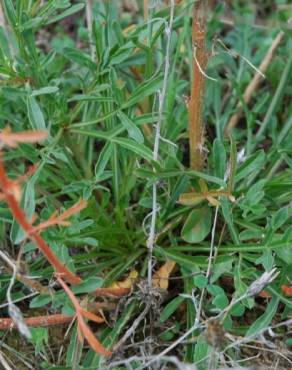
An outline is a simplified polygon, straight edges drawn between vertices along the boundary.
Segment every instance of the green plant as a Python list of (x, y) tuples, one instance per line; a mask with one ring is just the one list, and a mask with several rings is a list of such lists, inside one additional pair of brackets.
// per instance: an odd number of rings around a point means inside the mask
[[(12, 301), (18, 302), (27, 325), (37, 325), (36, 317), (48, 316), (46, 324), (56, 324), (45, 331), (35, 331), (28, 347), (35, 349), (34, 356), (16, 355), (12, 348), (22, 352), (19, 343), (3, 347), (3, 354), (19, 368), (26, 363), (33, 365), (37, 357), (44, 369), (94, 369), (112, 366), (122, 369), (127, 361), (137, 368), (153, 362), (192, 363), (203, 369), (220, 367), (220, 354), (233, 365), (238, 359), (230, 335), (218, 342), (227, 332), (237, 339), (243, 337), (251, 343), (271, 325), (285, 344), (286, 325), (291, 309), (291, 124), (291, 53), (287, 15), (279, 2), (270, 2), (264, 9), (255, 2), (253, 13), (250, 2), (235, 1), (227, 10), (221, 5), (214, 6), (203, 21), (203, 35), (206, 45), (195, 45), (198, 8), (208, 5), (203, 1), (176, 1), (172, 29), (169, 33), (171, 0), (168, 5), (144, 3), (144, 20), (141, 3), (137, 11), (111, 1), (98, 2), (42, 1), (3, 0), (1, 4), (5, 15), (5, 24), (0, 26), (0, 143), (2, 152), (0, 166), (0, 233), (5, 254), (10, 256), (11, 265), (4, 267), (0, 279), (1, 315), (0, 324), (3, 344), (6, 340), (4, 329), (11, 325), (5, 300), (12, 278), (16, 279), (11, 290)], [(280, 29), (278, 25), (266, 27), (262, 20), (274, 21), (273, 10), (278, 5), (284, 35), (266, 69), (266, 77), (247, 102), (244, 93)], [(153, 188), (154, 184), (158, 203), (150, 267), (147, 243), (153, 206)], [(239, 108), (243, 110), (240, 119), (227, 139), (224, 134), (230, 119)], [(68, 341), (64, 341), (66, 328), (56, 325), (73, 318), (77, 311), (80, 320), (72, 326)], [(142, 359), (129, 338), (145, 347), (151, 355)], [(106, 320), (102, 325), (86, 324), (84, 320), (93, 314)], [(160, 122), (159, 149), (155, 158), (153, 152), (157, 122)], [(167, 291), (158, 291), (150, 284), (168, 279)], [(164, 58), (169, 39), (170, 65), (166, 76)], [(86, 347), (80, 335), (80, 322), (83, 329), (93, 348)], [(162, 86), (167, 86), (163, 105), (156, 103)], [(145, 339), (156, 337), (158, 346), (154, 351)], [(254, 282), (262, 282), (260, 291), (249, 294)], [(65, 349), (53, 348), (51, 356), (46, 347), (61, 342)], [(108, 361), (104, 356), (104, 348), (116, 350)], [(233, 27), (223, 16), (226, 11), (234, 21)], [(156, 275), (149, 283), (149, 267)], [(241, 342), (241, 360), (247, 357)], [(202, 135), (205, 121), (205, 142), (201, 143)], [(102, 344), (96, 351), (96, 336)], [(170, 259), (172, 268), (163, 270)], [(83, 21), (87, 5), (87, 24)], [(131, 280), (131, 271), (139, 276)], [(278, 273), (270, 275), (276, 266)], [(205, 49), (214, 52), (207, 56)]]

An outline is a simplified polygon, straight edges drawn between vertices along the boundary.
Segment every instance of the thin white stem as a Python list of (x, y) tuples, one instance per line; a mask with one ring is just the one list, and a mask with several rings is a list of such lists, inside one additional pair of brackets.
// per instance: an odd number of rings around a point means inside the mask
[(12, 370), (12, 369), (9, 365), (7, 361), (5, 359), (1, 351), (0, 352), (0, 363), (3, 367), (6, 370)]
[(204, 71), (200, 65), (196, 55), (197, 48), (198, 47), (194, 46), (193, 56), (199, 70), (202, 75), (206, 78), (212, 81), (217, 82), (218, 80), (207, 75)]
[(6, 294), (8, 305), (13, 305), (13, 302), (11, 298), (11, 291), (15, 281), (17, 273), (17, 268), (14, 262), (12, 262), (8, 256), (0, 250), (0, 257), (12, 268), (13, 272), (13, 274), (10, 280), (8, 288)]
[(17, 273), (17, 267), (14, 262), (9, 259), (9, 257), (7, 257), (5, 253), (3, 253), (0, 249), (0, 256), (13, 270), (13, 274), (10, 280), (9, 285), (7, 289), (6, 295), (8, 304), (8, 311), (10, 316), (13, 321), (17, 326), (19, 331), (23, 335), (27, 338), (31, 338), (31, 333), (24, 320), (21, 312), (17, 306), (13, 303), (11, 296), (11, 291), (16, 279)]
[[(170, 61), (170, 46), (174, 13), (174, 6), (175, 8), (174, 0), (171, 0), (170, 5), (170, 17), (169, 22), (165, 29), (167, 38), (167, 42), (165, 58), (164, 71), (164, 76), (162, 90), (158, 95), (159, 99), (158, 120), (156, 126), (155, 139), (154, 143), (153, 156), (153, 160), (157, 161), (158, 157), (159, 149), (160, 136), (161, 126), (163, 118), (163, 112), (164, 106), (169, 73)], [(148, 258), (148, 284), (150, 288), (152, 285), (152, 268), (153, 250), (155, 242), (156, 226), (156, 222), (158, 210), (157, 201), (157, 182), (154, 182), (152, 189), (152, 212), (149, 236), (147, 241), (147, 245), (149, 253)]]
[[(13, 301), (11, 302), (15, 304), (16, 303), (24, 300), (35, 296), (39, 294), (39, 292), (34, 292), (32, 293), (27, 295), (23, 297), (21, 297), (17, 299), (16, 299)], [(0, 305), (0, 309), (1, 309), (8, 306), (9, 304), (8, 302)]]
[[(211, 272), (213, 257), (215, 237), (216, 227), (217, 223), (219, 206), (216, 206), (215, 212), (213, 225), (212, 229), (211, 238), (210, 252), (208, 261), (208, 265), (206, 274), (206, 278), (209, 279)], [(199, 303), (198, 309), (196, 313), (196, 317), (195, 322), (198, 326), (200, 319), (205, 293), (205, 288), (203, 288), (200, 298)]]

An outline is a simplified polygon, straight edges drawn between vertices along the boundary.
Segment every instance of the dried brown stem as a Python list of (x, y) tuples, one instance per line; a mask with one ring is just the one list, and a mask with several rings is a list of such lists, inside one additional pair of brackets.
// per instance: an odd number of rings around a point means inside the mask
[(112, 288), (108, 287), (110, 288), (97, 288), (94, 292), (90, 293), (95, 296), (99, 296), (114, 297), (121, 297), (125, 296), (129, 294), (131, 290), (130, 288)]
[[(44, 316), (40, 316), (25, 318), (24, 320), (27, 326), (32, 327), (45, 327), (65, 324), (68, 323), (74, 319), (74, 316), (66, 316), (62, 314), (53, 314), (55, 315)], [(15, 324), (11, 318), (0, 318), (0, 330), (13, 329), (17, 329), (17, 325)]]
[(193, 24), (192, 33), (192, 40), (194, 49), (193, 58), (193, 80), (191, 90), (191, 96), (189, 104), (189, 131), (190, 153), (190, 165), (192, 169), (198, 170), (202, 168), (204, 162), (203, 151), (204, 140), (202, 119), (205, 84), (205, 77), (201, 70), (205, 70), (207, 64), (208, 56), (206, 49), (205, 39), (206, 33), (206, 18), (208, 1), (204, 0), (199, 0), (194, 6)]
[[(259, 67), (259, 72), (265, 73), (273, 58), (275, 51), (280, 44), (283, 39), (284, 35), (284, 31), (280, 31), (271, 45), (267, 53), (261, 63)], [(246, 88), (243, 96), (243, 100), (247, 105), (251, 99), (253, 94), (258, 88), (263, 79), (260, 73), (257, 72)], [(225, 130), (225, 134), (228, 136), (236, 125), (241, 117), (243, 110), (242, 103), (238, 101), (237, 108), (237, 113), (233, 114), (228, 123)]]

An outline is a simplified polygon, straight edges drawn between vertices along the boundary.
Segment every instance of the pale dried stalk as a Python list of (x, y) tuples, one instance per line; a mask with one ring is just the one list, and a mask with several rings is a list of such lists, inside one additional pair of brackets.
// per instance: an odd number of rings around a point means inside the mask
[(0, 354), (0, 363), (3, 367), (5, 370), (12, 370), (12, 369), (9, 365), (7, 361), (5, 359), (1, 351)]
[[(165, 58), (164, 71), (164, 77), (163, 81), (162, 90), (159, 95), (158, 120), (156, 126), (154, 146), (153, 153), (153, 160), (157, 162), (158, 158), (161, 126), (163, 118), (163, 112), (165, 99), (168, 80), (169, 71), (170, 63), (170, 43), (171, 39), (172, 29), (174, 14), (174, 0), (171, 0), (170, 7), (170, 18), (169, 23), (166, 28), (167, 42)], [(149, 287), (152, 287), (152, 268), (153, 250), (155, 242), (156, 224), (156, 220), (158, 211), (157, 198), (157, 182), (154, 182), (152, 189), (152, 205), (151, 222), (149, 236), (147, 241), (148, 253), (149, 251), (148, 260), (148, 278), (147, 278)]]
[(21, 334), (27, 338), (31, 338), (31, 334), (25, 322), (22, 314), (19, 308), (13, 303), (11, 295), (12, 288), (14, 284), (16, 278), (17, 272), (17, 268), (15, 264), (11, 261), (9, 257), (7, 257), (5, 253), (3, 253), (0, 249), (0, 256), (13, 270), (13, 274), (10, 280), (9, 286), (8, 286), (6, 294), (8, 305), (8, 312), (12, 322), (15, 323), (16, 326)]
[[(273, 58), (275, 51), (280, 44), (284, 37), (284, 32), (282, 31), (278, 33), (278, 34), (271, 45), (267, 53), (261, 63), (259, 67), (259, 71), (264, 74), (265, 73)], [(243, 100), (247, 105), (251, 99), (253, 94), (258, 88), (263, 79), (263, 78), (259, 72), (254, 75), (254, 76), (246, 88), (243, 96)], [(226, 127), (225, 134), (229, 135), (231, 131), (237, 124), (242, 114), (243, 110), (242, 104), (240, 101), (237, 105), (237, 111), (230, 119)]]

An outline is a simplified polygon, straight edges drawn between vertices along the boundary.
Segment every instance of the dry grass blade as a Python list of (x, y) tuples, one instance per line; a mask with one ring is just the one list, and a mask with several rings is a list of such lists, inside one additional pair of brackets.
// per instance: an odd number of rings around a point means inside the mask
[(153, 287), (158, 288), (165, 290), (169, 289), (168, 288), (169, 282), (169, 277), (176, 265), (176, 262), (170, 260), (165, 262), (153, 276)]

